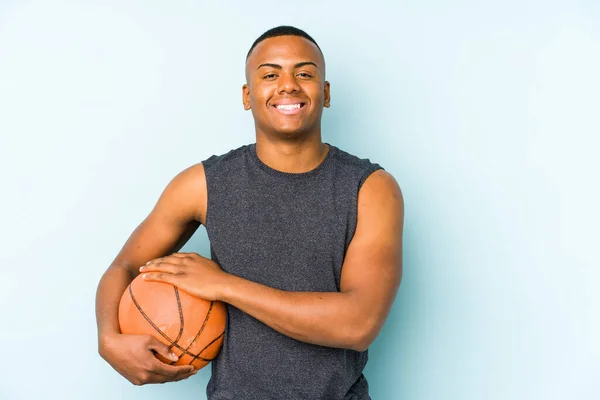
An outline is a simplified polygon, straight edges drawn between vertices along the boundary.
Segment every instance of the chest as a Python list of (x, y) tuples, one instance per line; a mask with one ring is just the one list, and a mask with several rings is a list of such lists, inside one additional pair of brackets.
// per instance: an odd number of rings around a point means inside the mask
[(225, 271), (250, 280), (286, 290), (335, 291), (343, 257), (348, 226), (348, 209), (331, 188), (302, 185), (291, 185), (272, 190), (262, 190), (250, 187), (242, 187), (234, 194), (222, 196), (218, 200), (209, 202), (209, 219), (207, 229), (214, 257)]

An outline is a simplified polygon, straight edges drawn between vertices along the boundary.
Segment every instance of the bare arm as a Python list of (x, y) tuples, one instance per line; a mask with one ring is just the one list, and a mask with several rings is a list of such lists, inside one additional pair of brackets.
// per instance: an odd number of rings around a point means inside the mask
[(279, 332), (301, 341), (332, 347), (346, 348), (360, 351), (366, 349), (377, 336), (386, 319), (401, 281), (402, 263), (403, 198), (400, 189), (393, 177), (384, 171), (377, 171), (367, 179), (360, 191), (358, 201), (358, 219), (355, 234), (347, 251), (342, 270), (340, 292), (292, 292), (275, 289), (224, 272), (212, 261), (193, 253), (181, 253), (155, 260), (143, 269), (146, 279), (169, 282), (196, 296), (213, 300), (222, 300), (251, 315)]
[[(190, 239), (204, 217), (200, 211), (206, 208), (201, 206), (206, 197), (206, 191), (203, 166), (198, 164), (181, 172), (168, 184), (152, 211), (147, 217), (133, 232), (100, 280), (96, 295), (96, 314), (98, 331), (99, 353), (111, 363), (111, 340), (120, 334), (118, 319), (118, 307), (122, 294), (128, 285), (138, 273), (138, 268), (149, 260), (177, 251)], [(120, 372), (118, 366), (112, 365)]]
[[(200, 224), (196, 222), (190, 222), (186, 225), (170, 227), (177, 229), (169, 230), (169, 224), (161, 223), (159, 215), (149, 215), (134, 231), (115, 260), (111, 264), (102, 277), (97, 288), (96, 303), (96, 312), (99, 341), (111, 335), (120, 333), (117, 315), (118, 306), (122, 295), (129, 284), (138, 274), (138, 268), (152, 258), (157, 257), (177, 251), (188, 241)], [(180, 242), (170, 247), (169, 246), (174, 235), (182, 235), (176, 239)], [(166, 244), (160, 249), (160, 243)]]
[(224, 300), (260, 320), (283, 334), (302, 341), (333, 347), (348, 348), (360, 351), (365, 350), (376, 338), (388, 315), (401, 280), (402, 266), (403, 199), (400, 189), (393, 177), (384, 171), (377, 171), (367, 179), (360, 191), (358, 202), (358, 219), (356, 231), (346, 255), (342, 270), (340, 292), (286, 292), (235, 277), (229, 277), (224, 295)]

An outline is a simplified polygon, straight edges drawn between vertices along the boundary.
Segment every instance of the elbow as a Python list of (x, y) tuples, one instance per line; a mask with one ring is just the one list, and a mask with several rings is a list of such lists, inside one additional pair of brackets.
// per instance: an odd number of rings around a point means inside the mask
[(377, 336), (379, 329), (371, 324), (363, 323), (360, 327), (353, 329), (354, 334), (348, 336), (351, 338), (348, 342), (347, 348), (358, 352), (362, 352), (366, 351), (373, 342)]
[(363, 352), (367, 350), (373, 341), (369, 338), (368, 337), (364, 337), (362, 338), (358, 338), (351, 343), (350, 349), (359, 352)]
[(369, 346), (368, 344), (357, 343), (355, 344), (348, 349), (358, 352), (363, 352), (367, 350)]

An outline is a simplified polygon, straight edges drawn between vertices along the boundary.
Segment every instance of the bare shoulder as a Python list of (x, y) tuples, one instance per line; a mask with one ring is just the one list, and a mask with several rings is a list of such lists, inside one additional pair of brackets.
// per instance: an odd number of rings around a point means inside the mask
[(355, 233), (348, 247), (343, 265), (340, 286), (340, 290), (354, 297), (358, 315), (362, 313), (361, 326), (363, 339), (360, 348), (366, 349), (379, 333), (389, 313), (402, 278), (402, 240), (404, 204), (402, 193), (396, 179), (389, 173), (383, 170), (377, 170), (366, 179), (359, 192), (357, 221)]
[(203, 163), (197, 163), (181, 171), (170, 181), (162, 195), (168, 207), (174, 207), (182, 210), (186, 210), (190, 217), (203, 224), (205, 221), (207, 199), (206, 179)]
[(185, 169), (178, 174), (175, 178), (178, 179), (179, 183), (184, 186), (191, 190), (201, 191), (206, 189), (206, 180), (204, 168), (203, 164), (201, 162), (190, 166)]
[(368, 261), (390, 270), (401, 269), (402, 236), (404, 221), (404, 202), (402, 192), (395, 178), (389, 173), (383, 170), (377, 170), (368, 177), (361, 188), (358, 197), (356, 230), (347, 252), (347, 258), (344, 265), (361, 264)]
[(359, 192), (358, 203), (359, 201), (359, 215), (361, 208), (385, 207), (379, 211), (386, 212), (395, 211), (402, 215), (404, 208), (404, 201), (401, 189), (395, 178), (388, 172), (384, 170), (377, 170), (370, 175), (365, 181)]

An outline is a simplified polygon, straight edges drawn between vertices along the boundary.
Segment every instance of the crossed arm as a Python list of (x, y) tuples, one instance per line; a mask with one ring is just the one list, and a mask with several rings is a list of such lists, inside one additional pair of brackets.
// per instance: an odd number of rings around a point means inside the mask
[(134, 384), (157, 383), (185, 379), (195, 372), (188, 366), (173, 366), (162, 363), (152, 353), (156, 352), (168, 358), (175, 357), (167, 346), (152, 337), (120, 334), (117, 317), (119, 300), (127, 286), (140, 270), (151, 280), (169, 282), (199, 297), (227, 302), (282, 333), (298, 340), (325, 346), (362, 350), (366, 349), (377, 336), (387, 317), (401, 281), (402, 266), (403, 199), (400, 189), (392, 176), (381, 170), (374, 173), (366, 180), (359, 193), (357, 226), (342, 267), (340, 292), (288, 292), (261, 285), (226, 273), (213, 261), (194, 253), (176, 253), (204, 220), (206, 207), (206, 182), (202, 164), (197, 164), (178, 174), (168, 185), (151, 213), (134, 231), (100, 281), (96, 298), (96, 312), (98, 327), (99, 353), (120, 373)]
[(402, 264), (401, 240), (403, 223), (403, 200), (400, 190), (392, 176), (383, 171), (377, 171), (366, 180), (359, 194), (357, 226), (342, 267), (340, 292), (323, 293), (285, 292), (239, 279), (232, 279), (224, 293), (223, 300), (237, 307), (284, 334), (299, 340), (326, 346), (348, 348), (359, 351), (365, 350), (377, 336), (387, 318), (401, 280)]
[(378, 335), (388, 315), (401, 280), (402, 264), (403, 199), (400, 189), (392, 176), (383, 170), (374, 173), (366, 180), (359, 193), (357, 226), (342, 267), (340, 292), (291, 292), (279, 290), (225, 273), (212, 261), (192, 253), (180, 253), (156, 259), (140, 269), (148, 280), (169, 282), (199, 297), (224, 301), (249, 314), (276, 330), (297, 340), (325, 346), (353, 349), (359, 351), (365, 350)]

